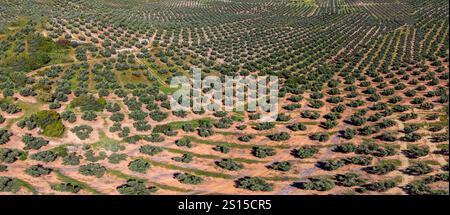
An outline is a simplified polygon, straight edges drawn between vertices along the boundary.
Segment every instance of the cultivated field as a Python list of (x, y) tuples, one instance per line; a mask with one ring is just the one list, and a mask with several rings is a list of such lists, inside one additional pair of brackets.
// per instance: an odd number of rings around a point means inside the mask
[[(449, 2), (445, 0), (0, 0), (0, 194), (237, 194), (263, 194), (286, 195), (319, 194), (369, 195), (385, 194), (404, 195), (449, 195), (448, 171), (449, 33)], [(259, 122), (262, 111), (175, 111), (170, 109), (170, 99), (176, 89), (168, 87), (172, 76), (188, 75), (193, 67), (202, 68), (203, 75), (224, 76), (277, 75), (280, 82), (279, 102), (280, 110), (276, 122)]]

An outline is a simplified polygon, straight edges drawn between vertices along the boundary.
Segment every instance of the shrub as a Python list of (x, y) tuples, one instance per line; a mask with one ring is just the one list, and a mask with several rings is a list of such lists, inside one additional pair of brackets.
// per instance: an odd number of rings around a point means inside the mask
[(97, 114), (93, 111), (87, 111), (83, 113), (81, 117), (84, 120), (88, 121), (92, 121), (96, 120), (97, 116)]
[(272, 148), (267, 147), (263, 147), (255, 146), (257, 147), (253, 147), (253, 155), (259, 158), (264, 158), (268, 156), (272, 156), (276, 154), (275, 150)]
[(92, 133), (93, 129), (91, 126), (85, 125), (79, 125), (81, 126), (77, 126), (71, 129), (71, 132), (76, 134), (76, 135), (80, 140), (84, 140), (88, 138), (89, 138), (90, 134)]
[(128, 168), (132, 171), (141, 173), (145, 173), (150, 167), (150, 163), (144, 159), (142, 159), (140, 158), (130, 162), (128, 166)]
[(397, 180), (395, 180), (389, 179), (391, 180), (386, 180), (380, 181), (365, 185), (364, 187), (369, 190), (379, 192), (384, 192), (397, 186), (398, 184)]
[(292, 167), (292, 163), (288, 161), (284, 161), (286, 162), (276, 162), (274, 163), (269, 167), (275, 170), (282, 171), (289, 171)]
[(329, 134), (327, 133), (314, 133), (316, 134), (312, 134), (308, 137), (312, 140), (315, 140), (321, 142), (325, 142), (329, 140)]
[(133, 127), (135, 127), (137, 131), (149, 131), (151, 129), (151, 125), (147, 124), (147, 122), (143, 120), (139, 120), (141, 121), (137, 121), (133, 123)]
[(149, 195), (157, 191), (157, 189), (155, 186), (147, 187), (144, 182), (145, 181), (134, 179), (129, 179), (126, 183), (117, 187), (116, 189), (120, 194), (125, 195)]
[(164, 150), (160, 147), (148, 145), (144, 145), (146, 146), (141, 146), (139, 150), (141, 153), (146, 154), (152, 156), (157, 154), (163, 151)]
[(307, 182), (303, 182), (301, 185), (301, 188), (307, 190), (327, 191), (335, 187), (335, 183), (333, 181), (326, 177), (312, 177), (314, 178), (309, 178)]
[(48, 145), (48, 141), (40, 137), (34, 137), (30, 134), (27, 133), (22, 136), (22, 140), (25, 144), (25, 145), (24, 149), (26, 150), (33, 149), (37, 150), (44, 146)]
[(98, 153), (98, 156), (95, 156), (95, 154), (93, 150), (87, 150), (85, 153), (86, 160), (90, 161), (91, 162), (96, 162), (102, 160), (103, 160), (107, 157), (106, 153), (102, 151)]
[(373, 159), (372, 157), (368, 156), (355, 156), (357, 157), (353, 157), (347, 158), (345, 160), (346, 162), (352, 164), (365, 166), (370, 165)]
[(21, 186), (19, 185), (19, 181), (15, 178), (6, 177), (4, 176), (0, 176), (0, 192), (10, 192), (15, 193), (20, 190)]
[(8, 167), (9, 166), (3, 165), (0, 164), (0, 172), (6, 172)]
[(4, 148), (0, 148), (0, 162), (11, 163), (13, 163), (20, 158), (25, 155), (27, 154), (22, 151), (15, 149)]
[(70, 104), (71, 107), (80, 107), (81, 111), (85, 112), (86, 111), (94, 111), (98, 112), (103, 110), (106, 104), (106, 100), (103, 98), (96, 99), (94, 96), (90, 95), (82, 95), (78, 97), (73, 99)]
[(203, 182), (203, 179), (201, 177), (197, 176), (187, 173), (177, 173), (173, 176), (180, 182), (186, 184), (199, 184)]
[(121, 161), (125, 161), (127, 159), (127, 155), (123, 153), (120, 154), (116, 153), (112, 153), (108, 158), (108, 162), (113, 164), (117, 164), (121, 162)]
[(82, 189), (79, 185), (68, 182), (66, 183), (55, 184), (51, 185), (51, 189), (56, 190), (54, 191), (64, 192), (77, 193)]
[(270, 139), (274, 141), (284, 141), (290, 139), (290, 137), (289, 133), (285, 132), (281, 132), (279, 133), (275, 133), (268, 136), (269, 138)]
[(371, 174), (384, 175), (397, 169), (401, 164), (402, 163), (398, 160), (381, 160), (377, 165), (367, 168), (366, 171)]
[(83, 175), (90, 176), (94, 176), (98, 178), (102, 177), (105, 173), (106, 172), (106, 168), (103, 166), (99, 164), (95, 163), (89, 163), (91, 164), (81, 165), (79, 168), (79, 173)]
[(125, 119), (125, 115), (122, 113), (116, 112), (114, 113), (110, 116), (110, 120), (114, 122), (120, 122), (124, 120)]
[(26, 169), (25, 172), (29, 175), (33, 176), (34, 177), (38, 177), (42, 175), (47, 175), (51, 173), (52, 169), (41, 166), (43, 165), (37, 164), (39, 165), (33, 165)]
[(211, 129), (203, 128), (199, 128), (198, 131), (198, 135), (202, 137), (208, 137), (214, 134), (214, 131)]
[(251, 134), (247, 134), (249, 135), (245, 135), (238, 138), (239, 140), (244, 142), (248, 142), (252, 139), (255, 138), (255, 135)]
[(227, 170), (234, 171), (239, 170), (243, 168), (243, 165), (238, 163), (231, 159), (224, 159), (216, 163), (217, 165), (222, 168)]
[(186, 138), (182, 138), (180, 139), (175, 141), (175, 144), (180, 147), (185, 147), (192, 148), (193, 146), (190, 139)]
[(344, 174), (339, 174), (335, 176), (335, 180), (337, 181), (337, 185), (341, 186), (350, 187), (356, 186), (360, 186), (367, 182), (367, 179), (363, 179), (359, 174), (353, 173), (346, 173)]
[(416, 158), (423, 157), (428, 155), (430, 151), (428, 146), (426, 145), (408, 145), (407, 149), (404, 152), (407, 157), (412, 158)]
[(318, 166), (323, 169), (329, 171), (335, 170), (339, 168), (344, 166), (345, 165), (345, 161), (341, 159), (337, 159), (335, 160), (331, 159), (331, 160), (322, 161), (318, 162)]
[(61, 118), (64, 120), (69, 122), (70, 123), (74, 123), (76, 120), (77, 119), (75, 113), (72, 111), (65, 111), (61, 114)]
[(305, 124), (301, 123), (293, 123), (295, 124), (288, 125), (287, 128), (293, 131), (305, 131), (307, 128)]
[(243, 177), (245, 178), (238, 179), (236, 183), (238, 188), (251, 190), (252, 191), (272, 191), (273, 189), (273, 184), (268, 183), (263, 179), (259, 177)]
[(80, 155), (78, 155), (74, 152), (73, 152), (63, 157), (63, 164), (66, 165), (71, 165), (75, 166), (80, 164), (80, 159), (83, 157)]
[(158, 110), (156, 111), (154, 111), (150, 113), (150, 118), (154, 120), (155, 121), (160, 122), (167, 118), (168, 117), (168, 113), (162, 112)]
[(406, 168), (405, 172), (411, 175), (416, 175), (414, 176), (427, 174), (433, 171), (433, 169), (427, 164), (423, 162), (418, 162), (411, 165)]
[(371, 142), (367, 142), (362, 144), (357, 147), (355, 152), (358, 154), (364, 154), (369, 155), (367, 154), (373, 155), (378, 157), (382, 157), (391, 156), (397, 154), (397, 150), (395, 146), (393, 145), (389, 145), (381, 146), (375, 143)]
[(275, 124), (272, 122), (261, 122), (263, 123), (258, 123), (254, 128), (254, 129), (259, 130), (269, 130), (275, 127)]
[(44, 151), (36, 153), (32, 155), (31, 154), (31, 159), (39, 161), (48, 162), (52, 162), (56, 160), (58, 156), (55, 152), (51, 151)]
[(229, 149), (231, 148), (223, 145), (218, 145), (214, 147), (213, 146), (213, 150), (218, 151), (225, 154), (229, 153), (231, 149)]
[(333, 151), (343, 153), (348, 153), (355, 152), (357, 148), (357, 146), (352, 143), (342, 143), (344, 144), (340, 144), (336, 146), (333, 150)]
[(193, 155), (189, 153), (185, 153), (187, 154), (184, 154), (180, 157), (176, 157), (172, 158), (174, 161), (186, 163), (190, 163), (193, 159)]
[[(31, 128), (38, 127), (42, 129), (41, 133), (46, 136), (51, 137), (60, 137), (64, 134), (65, 128), (65, 127), (62, 122), (60, 115), (56, 112), (51, 110), (43, 110), (45, 111), (40, 111), (26, 118), (20, 122), (19, 121), (18, 126), (22, 128), (23, 128), (26, 124), (29, 129)], [(31, 123), (34, 126), (30, 126)]]
[(1, 129), (0, 130), (0, 145), (7, 144), (5, 143), (9, 142), (10, 138), (12, 135), (13, 134), (7, 131), (9, 130)]
[(303, 159), (306, 158), (310, 158), (314, 156), (315, 154), (319, 152), (319, 147), (315, 146), (306, 145), (294, 150), (293, 153), (296, 157)]

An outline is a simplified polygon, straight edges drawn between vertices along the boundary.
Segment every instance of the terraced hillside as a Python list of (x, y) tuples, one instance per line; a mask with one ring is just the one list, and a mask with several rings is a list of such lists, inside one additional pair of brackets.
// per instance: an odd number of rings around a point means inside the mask
[[(413, 195), (438, 194), (448, 195), (449, 7), (447, 0), (79, 0), (1, 0), (0, 9), (0, 194), (272, 194), (289, 195), (312, 194), (409, 194)], [(181, 75), (190, 76), (193, 67), (202, 68), (203, 75), (226, 76), (276, 75), (280, 82), (279, 101), (280, 111), (275, 122), (259, 122), (262, 111), (171, 111), (170, 101), (176, 89), (168, 87), (172, 77)]]

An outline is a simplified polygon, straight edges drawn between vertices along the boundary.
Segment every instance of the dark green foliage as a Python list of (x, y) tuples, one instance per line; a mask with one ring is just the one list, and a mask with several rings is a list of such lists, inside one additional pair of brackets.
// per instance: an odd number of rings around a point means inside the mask
[(65, 128), (65, 127), (62, 122), (61, 117), (57, 112), (50, 110), (44, 110), (32, 115), (31, 116), (24, 119), (18, 123), (18, 127), (24, 128), (26, 125), (28, 129), (33, 129), (34, 127), (38, 127), (42, 129), (41, 133), (46, 136), (51, 137), (60, 137), (64, 134)]
[(68, 182), (69, 183), (65, 183), (55, 184), (51, 185), (51, 189), (56, 190), (54, 191), (64, 192), (77, 193), (82, 189), (79, 185)]
[(70, 104), (71, 107), (80, 107), (81, 111), (85, 112), (86, 111), (94, 111), (98, 112), (103, 110), (106, 104), (106, 100), (103, 98), (96, 99), (94, 96), (90, 95), (82, 95), (78, 97), (73, 99)]
[(357, 148), (357, 146), (352, 143), (343, 143), (338, 145), (332, 150), (336, 152), (347, 153), (355, 152)]
[(140, 158), (133, 161), (132, 161), (128, 164), (128, 168), (132, 171), (141, 173), (145, 173), (150, 167), (150, 163), (144, 159), (143, 159)]
[(372, 142), (365, 142), (367, 143), (363, 143), (357, 147), (355, 152), (358, 154), (362, 154), (369, 155), (367, 154), (373, 155), (379, 157), (383, 157), (396, 155), (398, 150), (397, 149), (394, 145), (386, 145), (382, 146)]
[(222, 168), (227, 170), (234, 171), (239, 170), (243, 168), (243, 165), (238, 163), (231, 159), (224, 159), (215, 163)]
[(301, 115), (303, 118), (314, 119), (312, 120), (317, 119), (320, 117), (320, 114), (318, 113), (319, 112), (306, 110), (302, 112)]
[(31, 159), (39, 161), (48, 162), (52, 162), (56, 160), (58, 156), (55, 152), (51, 151), (41, 151), (43, 152), (38, 152), (34, 154), (31, 155)]
[(211, 129), (203, 128), (199, 128), (198, 131), (198, 135), (202, 137), (208, 137), (214, 134), (215, 132)]
[(254, 129), (259, 130), (269, 130), (275, 127), (275, 124), (272, 122), (264, 122), (256, 124), (256, 127), (255, 125)]
[(102, 177), (105, 173), (106, 172), (106, 168), (103, 166), (99, 164), (95, 163), (88, 163), (90, 164), (82, 165), (79, 168), (79, 173), (83, 175), (90, 176), (94, 176), (98, 178)]
[(270, 168), (275, 169), (273, 170), (284, 171), (282, 172), (289, 171), (292, 167), (292, 163), (288, 161), (284, 161), (286, 162), (276, 162), (271, 165)]
[(106, 153), (102, 151), (98, 153), (97, 157), (92, 149), (90, 149), (86, 151), (84, 155), (86, 159), (87, 160), (91, 162), (96, 162), (102, 160), (103, 160), (107, 157)]
[(293, 131), (305, 131), (307, 128), (305, 124), (301, 123), (293, 123), (295, 124), (288, 125), (287, 128)]
[(407, 167), (405, 171), (407, 174), (414, 175), (422, 175), (427, 174), (432, 172), (433, 170), (429, 165), (423, 162), (417, 162)]
[(33, 176), (34, 177), (38, 177), (42, 175), (46, 175), (50, 174), (52, 170), (51, 168), (47, 168), (39, 164), (37, 165), (33, 165), (26, 169), (25, 172), (29, 175)]
[(174, 161), (186, 163), (190, 163), (193, 159), (193, 155), (189, 153), (185, 153), (187, 154), (184, 154), (180, 157), (176, 157), (172, 158)]
[(81, 115), (81, 119), (88, 121), (95, 121), (97, 117), (97, 114), (93, 111), (86, 111)]
[(63, 164), (66, 165), (70, 165), (75, 166), (80, 164), (80, 159), (83, 157), (80, 155), (78, 155), (74, 152), (73, 152), (63, 157)]
[(398, 168), (401, 164), (399, 160), (381, 160), (377, 165), (373, 166), (367, 168), (366, 171), (371, 174), (384, 175), (388, 173), (398, 169)]
[(180, 182), (186, 184), (195, 184), (193, 185), (199, 184), (203, 182), (203, 179), (201, 177), (197, 176), (187, 173), (177, 173), (173, 176)]
[(125, 161), (127, 159), (127, 155), (123, 153), (120, 154), (116, 153), (112, 153), (108, 158), (109, 163), (116, 164), (120, 163), (121, 161)]
[(255, 146), (257, 147), (253, 147), (253, 152), (252, 150), (253, 155), (259, 158), (264, 158), (270, 156), (274, 156), (276, 153), (274, 149), (272, 148), (267, 147), (263, 147)]
[(358, 156), (354, 157), (346, 158), (345, 161), (350, 164), (352, 164), (364, 166), (370, 165), (373, 159), (371, 156)]
[(290, 139), (290, 137), (289, 133), (285, 132), (279, 132), (281, 133), (276, 133), (268, 135), (269, 139), (270, 139), (274, 141), (284, 141)]
[(175, 144), (180, 147), (185, 147), (192, 148), (193, 146), (190, 139), (186, 138), (182, 138), (182, 139), (177, 140), (176, 139)]
[(2, 101), (0, 101), (0, 110), (4, 111), (9, 114), (14, 114), (18, 113), (22, 111), (22, 109), (18, 106), (17, 105)]
[(325, 142), (329, 140), (329, 134), (327, 133), (314, 133), (316, 134), (312, 134), (308, 137), (312, 140), (315, 140), (321, 142)]
[(9, 142), (10, 138), (12, 135), (13, 134), (7, 131), (9, 130), (4, 129), (0, 129), (0, 145), (7, 144), (5, 143)]
[(74, 123), (76, 120), (77, 119), (75, 113), (72, 111), (64, 111), (61, 115), (61, 117), (62, 119), (71, 123)]
[(236, 181), (236, 185), (238, 188), (251, 190), (252, 191), (272, 191), (273, 189), (273, 184), (267, 183), (264, 179), (257, 177), (245, 177)]
[(380, 192), (384, 192), (397, 186), (398, 185), (398, 181), (397, 180), (389, 179), (390, 180), (386, 180), (380, 181), (365, 185), (364, 187), (369, 190), (374, 191)]
[(149, 125), (146, 121), (142, 120), (138, 121), (137, 121), (133, 123), (133, 127), (136, 128), (137, 131), (149, 131), (151, 129), (151, 125)]
[(0, 172), (6, 172), (8, 168), (9, 167), (5, 165), (1, 165), (0, 163)]
[(318, 162), (318, 166), (322, 169), (329, 171), (336, 170), (341, 167), (342, 167), (346, 164), (345, 160), (341, 159), (329, 159), (331, 160), (327, 160)]
[(315, 146), (307, 145), (294, 150), (293, 153), (296, 157), (303, 159), (306, 158), (310, 158), (314, 156), (315, 154), (319, 152), (319, 147)]
[(229, 153), (231, 149), (229, 149), (231, 148), (226, 146), (220, 145), (216, 145), (218, 146), (213, 147), (213, 150), (218, 151), (225, 154)]
[(168, 117), (168, 113), (162, 112), (158, 110), (156, 111), (154, 111), (150, 113), (150, 118), (154, 120), (155, 121), (160, 122), (167, 118)]
[(144, 145), (146, 146), (141, 146), (139, 150), (141, 153), (146, 154), (152, 156), (157, 154), (163, 151), (164, 150), (160, 147), (148, 145)]
[(86, 125), (79, 125), (81, 126), (77, 126), (71, 129), (71, 132), (76, 134), (76, 135), (80, 140), (84, 140), (88, 139), (93, 130), (94, 129), (90, 126)]
[(416, 158), (423, 157), (429, 154), (430, 151), (428, 146), (426, 145), (408, 145), (407, 150), (404, 151), (405, 155), (410, 158)]
[(255, 138), (255, 135), (251, 134), (247, 134), (249, 135), (245, 135), (238, 138), (239, 140), (244, 142), (248, 142), (252, 139)]
[(367, 182), (367, 179), (361, 178), (362, 177), (358, 174), (354, 173), (346, 173), (342, 174), (339, 174), (335, 176), (335, 180), (337, 181), (337, 185), (341, 186), (350, 187), (356, 186), (360, 186)]
[(326, 177), (315, 177), (313, 178), (309, 178), (308, 181), (301, 183), (301, 188), (307, 190), (327, 191), (335, 187), (335, 183), (333, 181)]
[(44, 146), (48, 145), (48, 141), (40, 137), (34, 137), (30, 134), (27, 133), (22, 136), (22, 140), (25, 144), (25, 145), (24, 149), (26, 150), (33, 149), (37, 150)]
[(15, 193), (20, 190), (21, 186), (19, 185), (19, 181), (15, 178), (6, 177), (4, 176), (0, 176), (0, 192), (10, 192)]
[(0, 162), (10, 163), (14, 163), (15, 161), (25, 155), (27, 154), (22, 151), (15, 149), (4, 148), (0, 148)]
[(149, 187), (146, 186), (144, 181), (135, 179), (129, 179), (126, 183), (126, 184), (121, 185), (116, 188), (119, 193), (123, 195), (149, 195), (157, 191), (157, 188), (153, 186)]

